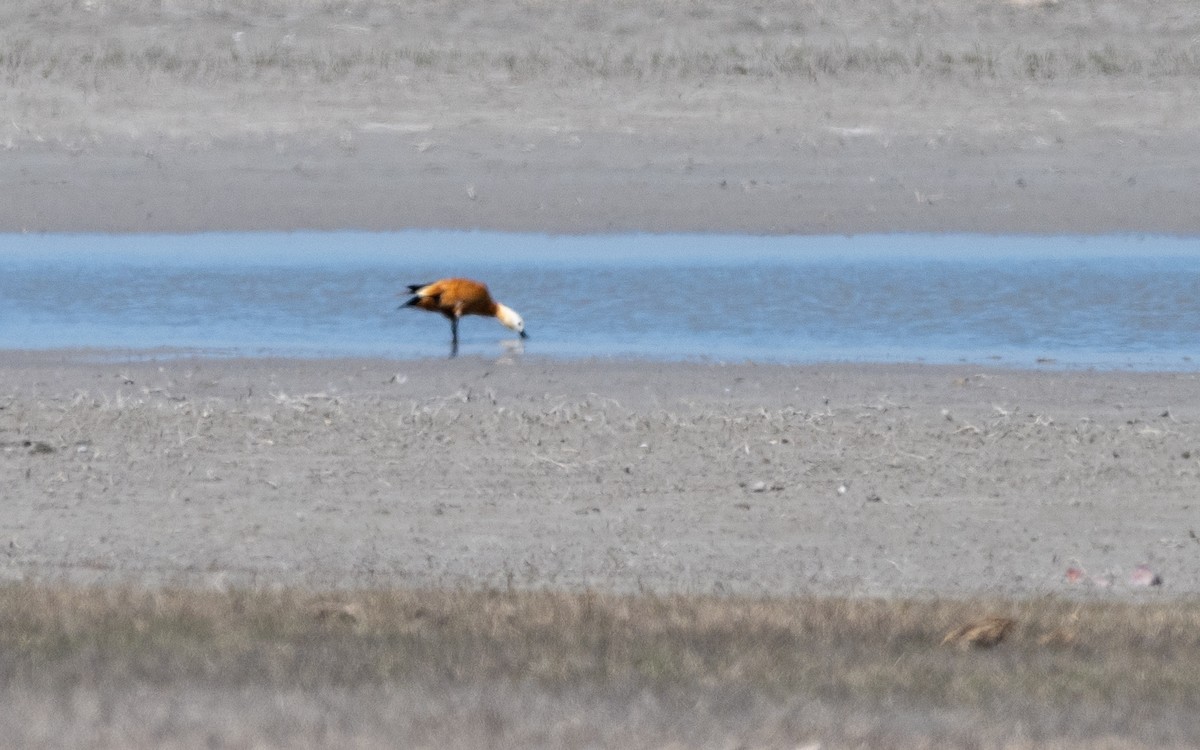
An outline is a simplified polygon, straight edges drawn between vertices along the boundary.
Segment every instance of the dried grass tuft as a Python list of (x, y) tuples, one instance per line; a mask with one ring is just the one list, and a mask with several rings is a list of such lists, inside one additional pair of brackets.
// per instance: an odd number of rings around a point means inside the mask
[(988, 617), (980, 620), (968, 623), (952, 630), (943, 638), (942, 645), (952, 645), (962, 649), (977, 648), (991, 648), (1003, 641), (1016, 625), (1016, 621), (1010, 618), (998, 617)]
[[(453, 706), (484, 722), (485, 737), (476, 737), (474, 719), (433, 724), (458, 743), (486, 742), (491, 733), (561, 747), (533, 730), (547, 723), (589, 727), (590, 744), (629, 742), (589, 722), (604, 715), (632, 715), (653, 740), (679, 739), (678, 726), (693, 726), (690, 745), (733, 734), (798, 744), (818, 733), (836, 744), (907, 746), (992, 744), (1028, 733), (1063, 746), (1155, 733), (1174, 739), (1200, 738), (1200, 677), (1191, 660), (1200, 647), (1200, 604), (1071, 604), (1051, 599), (1027, 601), (866, 600), (810, 597), (770, 599), (697, 596), (620, 596), (598, 592), (422, 590), (363, 590), (338, 592), (103, 589), (27, 583), (0, 587), (0, 693), (48, 716), (98, 689), (109, 707), (109, 721), (125, 721), (123, 711), (148, 716), (156, 696), (200, 695), (237, 720), (238, 732), (298, 740), (277, 717), (287, 703), (305, 697), (296, 731), (319, 724), (311, 712), (349, 711), (330, 696), (353, 695), (359, 731), (419, 740), (403, 717)], [(277, 696), (243, 715), (221, 696)], [(780, 710), (793, 711), (806, 705), (804, 726), (780, 725)], [(940, 645), (981, 648), (1006, 644), (963, 660)], [(103, 715), (74, 714), (76, 729), (104, 725)], [(975, 620), (980, 609), (1012, 613)], [(767, 715), (776, 734), (760, 734)], [(397, 715), (396, 695), (411, 696)]]

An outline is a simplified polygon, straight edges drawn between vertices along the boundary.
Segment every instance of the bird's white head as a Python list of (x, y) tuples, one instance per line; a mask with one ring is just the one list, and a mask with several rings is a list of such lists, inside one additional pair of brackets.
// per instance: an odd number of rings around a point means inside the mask
[(497, 309), (496, 316), (501, 323), (507, 327), (517, 332), (522, 338), (526, 338), (525, 327), (524, 321), (518, 313), (510, 308), (502, 304), (498, 304)]

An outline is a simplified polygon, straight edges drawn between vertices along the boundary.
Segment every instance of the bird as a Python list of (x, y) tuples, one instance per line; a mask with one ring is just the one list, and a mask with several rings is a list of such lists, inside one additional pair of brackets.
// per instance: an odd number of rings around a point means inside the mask
[(465, 315), (476, 315), (494, 317), (502, 324), (518, 333), (522, 339), (528, 338), (522, 317), (512, 309), (494, 300), (485, 284), (467, 278), (445, 278), (431, 283), (407, 285), (407, 289), (413, 296), (398, 308), (414, 307), (431, 312), (440, 313), (450, 321), (452, 335), (451, 358), (458, 353), (458, 321)]

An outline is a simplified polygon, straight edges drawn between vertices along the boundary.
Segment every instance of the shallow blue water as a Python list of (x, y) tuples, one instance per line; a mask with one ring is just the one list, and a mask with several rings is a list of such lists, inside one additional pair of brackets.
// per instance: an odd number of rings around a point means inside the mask
[[(530, 332), (527, 353), (557, 357), (617, 356), (734, 361), (962, 361), (1019, 366), (1200, 370), (1192, 358), (1200, 358), (1200, 239), (1153, 237), (1007, 237), (959, 236), (765, 237), (690, 235), (624, 235), (576, 237), (459, 232), (265, 233), (168, 236), (0, 235), (0, 348), (199, 349), (215, 353), (308, 356), (375, 355), (402, 358), (446, 355), (450, 328), (440, 316), (397, 308), (404, 285), (456, 274), (486, 280), (496, 297), (523, 314)], [(494, 356), (513, 335), (493, 321), (473, 317), (463, 321), (461, 354)]]

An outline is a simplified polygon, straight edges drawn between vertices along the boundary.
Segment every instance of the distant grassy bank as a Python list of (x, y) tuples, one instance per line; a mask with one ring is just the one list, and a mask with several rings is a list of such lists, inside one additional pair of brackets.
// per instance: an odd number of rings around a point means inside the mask
[[(1034, 81), (1061, 79), (1194, 76), (1200, 69), (1200, 49), (1175, 33), (1110, 33), (1066, 9), (1017, 10), (1001, 2), (940, 8), (936, 17), (917, 2), (862, 23), (854, 4), (818, 4), (799, 12), (790, 5), (750, 9), (736, 2), (658, 2), (637, 7), (605, 3), (547, 8), (537, 3), (509, 3), (505, 9), (476, 13), (467, 6), (401, 6), (376, 0), (323, 4), (254, 2), (221, 11), (200, 7), (170, 13), (146, 2), (96, 2), (46, 9), (7, 4), (2, 64), (7, 84), (27, 89), (57, 84), (96, 94), (158, 84), (210, 86), (253, 82), (313, 86), (344, 83), (392, 86), (396, 76), (435, 75), (502, 78), (512, 83), (600, 78), (687, 81), (718, 76), (812, 80), (850, 76), (920, 76), (934, 82), (956, 78)], [(1023, 32), (1018, 42), (987, 31), (994, 26)], [(549, 38), (541, 34), (547, 9), (558, 19)], [(670, 22), (678, 34), (653, 33)]]
[(0, 99), (9, 115), (5, 137), (10, 146), (28, 139), (156, 130), (168, 134), (211, 134), (331, 128), (353, 121), (418, 114), (468, 117), (479, 107), (552, 102), (561, 97), (602, 111), (630, 104), (630, 90), (637, 89), (636, 110), (643, 113), (678, 108), (678, 95), (718, 82), (770, 110), (774, 99), (808, 98), (829, 86), (936, 91), (1091, 84), (1131, 91), (1173, 89), (1200, 74), (1200, 10), (1188, 3), (1056, 2), (1017, 4), (995, 0), (874, 3), (816, 0), (799, 5), (775, 0), (750, 6), (730, 0), (560, 3), (509, 0), (497, 3), (274, 0), (228, 3), (211, 0), (84, 0), (50, 3), (21, 0), (0, 7)]
[[(410, 717), (436, 711), (433, 696), (392, 716), (374, 712), (370, 704), (403, 689), (432, 696), (488, 685), (489, 697), (461, 707), (461, 717), (445, 716), (438, 731), (467, 730), (483, 711), (494, 740), (520, 736), (546, 717), (520, 716), (518, 696), (543, 696), (559, 719), (590, 722), (621, 702), (655, 696), (659, 740), (703, 729), (701, 745), (728, 736), (756, 737), (767, 745), (822, 738), (833, 747), (854, 741), (886, 742), (889, 746), (1055, 744), (1068, 747), (1128, 737), (1127, 747), (1154, 737), (1166, 745), (1185, 745), (1200, 739), (1200, 603), (1122, 604), (1050, 600), (891, 601), (824, 598), (747, 599), (682, 596), (615, 596), (596, 593), (378, 590), (326, 593), (75, 588), (44, 584), (17, 584), (0, 588), (0, 691), (6, 704), (39, 705), (49, 715), (78, 703), (80, 690), (109, 695), (109, 714), (68, 720), (120, 724), (121, 695), (174, 696), (199, 693), (304, 695), (364, 694), (355, 714), (380, 731), (411, 732)], [(1013, 616), (1017, 623), (1010, 636), (995, 648), (963, 651), (940, 645), (947, 630), (983, 615)], [(260, 723), (276, 714), (246, 707), (246, 714), (211, 728), (287, 739), (286, 727)], [(696, 716), (696, 705), (714, 702), (729, 709)], [(317, 703), (337, 722), (337, 702)], [(584, 693), (597, 702), (587, 707), (573, 702)]]
[(684, 0), (553, 2), (546, 0), (249, 0), (18, 0), (0, 6), (0, 140), (15, 184), (0, 216), (5, 231), (150, 231), (453, 228), (517, 231), (738, 231), (805, 234), (877, 232), (1194, 233), (1195, 122), (1200, 118), (1200, 6), (1186, 0), (805, 0)]

